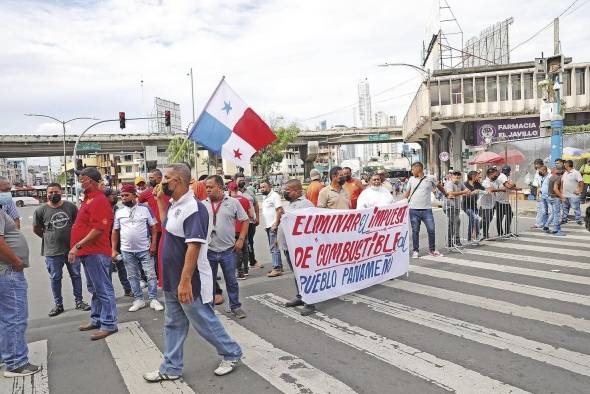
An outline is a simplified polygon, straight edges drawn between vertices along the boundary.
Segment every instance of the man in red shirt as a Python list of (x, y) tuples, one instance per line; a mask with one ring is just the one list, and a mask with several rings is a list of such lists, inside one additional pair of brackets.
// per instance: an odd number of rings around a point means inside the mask
[[(237, 280), (245, 280), (249, 269), (249, 262), (248, 241), (246, 237), (242, 249), (236, 252), (236, 264), (238, 272)], [(244, 196), (239, 194), (239, 188), (237, 182), (231, 181), (227, 186), (230, 197), (237, 199), (247, 214), (250, 220), (253, 218), (252, 208), (249, 200)], [(236, 240), (239, 238), (242, 226), (242, 222), (236, 220), (235, 225)]]
[(67, 260), (71, 263), (78, 259), (83, 265), (87, 281), (87, 288), (91, 295), (91, 323), (79, 326), (79, 331), (99, 330), (91, 336), (92, 340), (102, 339), (118, 331), (117, 324), (117, 309), (114, 290), (111, 279), (111, 248), (109, 232), (113, 223), (113, 211), (108, 200), (99, 189), (99, 184), (102, 179), (101, 175), (95, 167), (87, 167), (80, 171), (76, 171), (83, 189), (85, 198), (81, 205), (71, 231), (70, 249)]
[(350, 209), (356, 209), (357, 205), (357, 200), (360, 194), (363, 190), (363, 187), (361, 181), (357, 179), (352, 177), (352, 169), (349, 167), (343, 167), (343, 175), (347, 178), (343, 186), (343, 187), (348, 194), (350, 198)]

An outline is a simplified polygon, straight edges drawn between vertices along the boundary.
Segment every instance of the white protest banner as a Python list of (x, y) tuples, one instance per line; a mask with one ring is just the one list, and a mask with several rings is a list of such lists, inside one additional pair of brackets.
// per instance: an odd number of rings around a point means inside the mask
[(408, 206), (406, 200), (388, 206), (351, 210), (333, 210), (314, 208), (303, 209), (288, 213), (282, 219), (289, 253), (302, 299), (306, 303), (312, 304), (366, 288), (407, 273), (409, 266)]

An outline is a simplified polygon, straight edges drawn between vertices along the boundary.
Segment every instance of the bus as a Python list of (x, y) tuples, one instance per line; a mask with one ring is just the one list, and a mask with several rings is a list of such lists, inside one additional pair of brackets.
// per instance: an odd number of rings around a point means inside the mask
[(47, 186), (20, 186), (12, 188), (11, 192), (14, 202), (17, 207), (22, 207), (26, 205), (37, 205), (43, 203), (47, 201)]

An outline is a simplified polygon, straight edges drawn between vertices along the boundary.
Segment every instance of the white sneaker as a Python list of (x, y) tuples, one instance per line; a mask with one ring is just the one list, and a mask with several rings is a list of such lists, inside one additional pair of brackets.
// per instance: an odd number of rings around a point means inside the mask
[(238, 364), (239, 360), (230, 361), (226, 360), (222, 360), (220, 364), (216, 370), (214, 371), (215, 375), (220, 376), (226, 375), (232, 372)]
[(180, 375), (176, 375), (164, 374), (160, 373), (158, 369), (156, 371), (144, 373), (143, 378), (148, 382), (152, 383), (156, 383), (164, 381), (170, 381), (179, 379), (181, 377)]
[(417, 251), (413, 251), (412, 256), (412, 258), (419, 258), (419, 252)]
[(140, 285), (141, 289), (145, 289), (147, 286), (147, 282), (143, 280), (140, 280)]
[(156, 311), (160, 311), (164, 310), (164, 306), (156, 299), (152, 299), (154, 300), (151, 300), (149, 305), (151, 309), (153, 309)]
[(146, 305), (145, 301), (143, 300), (134, 300), (131, 307), (130, 307), (128, 311), (130, 312), (134, 312), (139, 310), (145, 307)]
[(443, 257), (443, 254), (438, 251), (439, 250), (436, 250), (429, 252), (429, 255), (433, 257)]

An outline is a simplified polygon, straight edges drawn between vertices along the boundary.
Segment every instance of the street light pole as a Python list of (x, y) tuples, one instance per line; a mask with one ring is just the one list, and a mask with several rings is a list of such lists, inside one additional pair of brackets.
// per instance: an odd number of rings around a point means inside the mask
[[(192, 124), (194, 124), (196, 119), (195, 116), (195, 104), (194, 87), (193, 70), (191, 66), (190, 71), (191, 87), (192, 109)], [(195, 168), (195, 179), (199, 178), (198, 177), (198, 157), (197, 152), (198, 154), (197, 143), (193, 141), (193, 149)], [(187, 136), (188, 138), (188, 133), (190, 129), (190, 126), (187, 130)]]
[(63, 150), (64, 170), (64, 174), (66, 189), (67, 190), (67, 178), (66, 145), (66, 124), (71, 122), (75, 120), (99, 120), (92, 117), (78, 117), (74, 118), (64, 121), (48, 115), (38, 114), (32, 114), (28, 113), (30, 114), (25, 114), (25, 116), (38, 117), (42, 117), (51, 119), (62, 124), (63, 132)]

